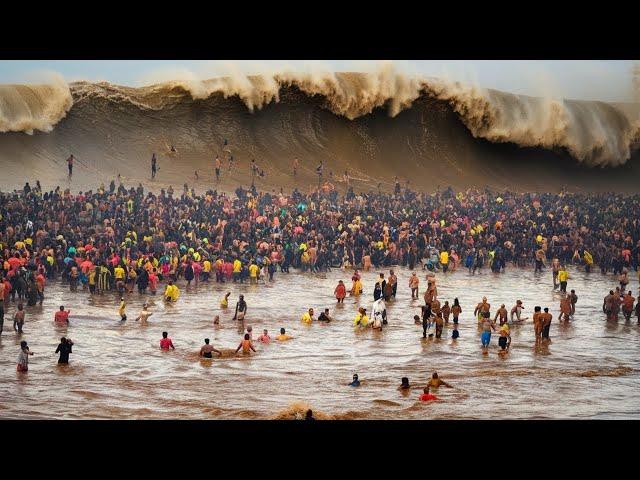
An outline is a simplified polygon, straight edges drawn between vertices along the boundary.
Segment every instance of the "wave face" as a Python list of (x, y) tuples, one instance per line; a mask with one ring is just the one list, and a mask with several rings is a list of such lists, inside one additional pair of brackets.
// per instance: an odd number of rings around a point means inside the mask
[(32, 134), (34, 130), (49, 132), (67, 114), (73, 103), (73, 99), (69, 87), (63, 84), (54, 85), (0, 85), (0, 132), (18, 131)]
[[(373, 73), (278, 73), (270, 75), (221, 77), (208, 80), (183, 80), (136, 88), (100, 83), (78, 82), (65, 86), (0, 86), (0, 129), (4, 132), (49, 131), (26, 138), (21, 133), (0, 134), (0, 161), (45, 168), (33, 160), (67, 157), (70, 152), (101, 160), (100, 168), (110, 173), (125, 168), (145, 176), (149, 154), (174, 143), (182, 153), (176, 163), (189, 170), (209, 168), (224, 139), (229, 139), (236, 160), (256, 158), (273, 176), (280, 170), (289, 170), (292, 157), (326, 162), (340, 176), (345, 168), (371, 180), (392, 178), (396, 174), (422, 185), (469, 184), (512, 185), (519, 174), (529, 176), (535, 166), (542, 171), (538, 177), (525, 179), (534, 189), (548, 183), (583, 181), (592, 186), (603, 179), (586, 167), (630, 167), (632, 177), (637, 181), (636, 152), (640, 137), (640, 109), (638, 104), (611, 104), (600, 102), (542, 99), (483, 89), (437, 79), (412, 77), (385, 66)], [(613, 180), (629, 178), (629, 170), (610, 175)]]

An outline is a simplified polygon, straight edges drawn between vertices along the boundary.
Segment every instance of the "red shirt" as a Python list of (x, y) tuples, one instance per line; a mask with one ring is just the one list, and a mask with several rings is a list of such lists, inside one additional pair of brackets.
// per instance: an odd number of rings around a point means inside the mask
[(68, 317), (70, 313), (70, 311), (57, 311), (55, 314), (55, 321), (58, 322), (68, 322)]
[(438, 400), (438, 399), (435, 395), (431, 394), (426, 394), (424, 393), (420, 395), (420, 400), (423, 401), (427, 401)]
[(173, 347), (174, 348), (173, 344), (170, 338), (162, 338), (160, 341), (160, 348), (166, 350), (167, 350)]

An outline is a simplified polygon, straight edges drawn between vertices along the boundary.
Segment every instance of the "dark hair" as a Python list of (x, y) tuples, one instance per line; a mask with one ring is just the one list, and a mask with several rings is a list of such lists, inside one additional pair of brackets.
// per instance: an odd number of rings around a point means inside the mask
[(209, 344), (210, 340), (209, 338), (205, 338), (204, 340), (206, 344)]
[(64, 311), (64, 307), (62, 304), (60, 307), (60, 311)]
[(550, 308), (544, 308), (545, 313), (548, 313), (549, 309)]
[(66, 337), (61, 337), (61, 343), (66, 343), (67, 341)]
[(408, 377), (402, 377), (401, 381), (402, 385), (409, 385), (409, 381)]
[(438, 378), (438, 376), (437, 372), (435, 372), (432, 374), (432, 378)]
[(21, 349), (22, 348), (27, 348), (27, 342), (23, 340), (23, 341), (20, 342)]
[(168, 334), (169, 333), (165, 331), (163, 332), (162, 333), (163, 338), (167, 338)]
[(244, 339), (247, 340), (251, 339), (250, 338), (250, 336), (248, 333), (244, 335)]
[(539, 312), (541, 311), (541, 307), (539, 306), (535, 306), (534, 309), (535, 312)]

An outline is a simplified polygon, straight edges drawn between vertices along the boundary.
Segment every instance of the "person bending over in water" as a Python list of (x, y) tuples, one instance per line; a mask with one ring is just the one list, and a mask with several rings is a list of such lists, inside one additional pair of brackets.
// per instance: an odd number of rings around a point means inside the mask
[(204, 339), (205, 344), (201, 348), (199, 355), (202, 357), (207, 358), (212, 358), (212, 352), (214, 352), (218, 354), (218, 356), (222, 356), (222, 352), (216, 349), (211, 345), (210, 346), (210, 341), (209, 337)]
[(347, 385), (353, 387), (358, 387), (360, 386), (360, 382), (357, 374), (355, 374), (354, 373), (353, 378), (352, 382)]
[(228, 308), (228, 299), (231, 294), (231, 292), (227, 292), (223, 298), (220, 302), (220, 307), (225, 309)]
[(429, 386), (425, 386), (427, 387), (424, 387), (423, 392), (419, 397), (420, 401), (435, 401), (440, 399), (436, 396), (430, 393), (430, 391)]
[(432, 377), (429, 381), (427, 385), (427, 387), (433, 388), (437, 388), (441, 386), (446, 386), (444, 387), (452, 388), (452, 386), (441, 379), (439, 377), (437, 373), (438, 372), (433, 372)]
[(280, 341), (284, 341), (292, 339), (293, 337), (287, 334), (286, 335), (285, 328), (281, 328), (280, 330), (280, 334), (276, 337), (276, 340)]
[(162, 337), (163, 337), (160, 341), (160, 348), (163, 350), (167, 350), (171, 349), (175, 350), (175, 348), (173, 344), (171, 339), (168, 336), (168, 332), (164, 331), (166, 332), (162, 332)]
[(369, 323), (369, 319), (367, 315), (366, 314), (366, 309), (360, 307), (358, 313), (354, 319), (353, 324), (356, 327), (367, 327)]
[(73, 353), (72, 351), (72, 347), (74, 344), (71, 339), (68, 339), (62, 336), (61, 341), (56, 350), (55, 353), (59, 353), (59, 357), (58, 364), (69, 364), (69, 354)]
[(240, 343), (235, 352), (236, 354), (241, 349), (245, 355), (249, 354), (251, 351), (256, 352), (256, 351), (251, 342), (249, 334), (245, 334), (243, 339)]

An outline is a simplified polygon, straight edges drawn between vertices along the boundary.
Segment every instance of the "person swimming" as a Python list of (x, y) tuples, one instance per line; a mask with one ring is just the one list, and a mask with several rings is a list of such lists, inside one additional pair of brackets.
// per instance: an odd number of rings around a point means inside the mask
[(353, 378), (352, 382), (347, 386), (355, 387), (359, 387), (360, 386), (360, 382), (357, 374), (355, 374), (354, 373)]
[(452, 388), (452, 386), (441, 379), (439, 377), (437, 372), (433, 372), (432, 377), (429, 381), (427, 385), (427, 387), (433, 388), (437, 388), (441, 386), (446, 386), (444, 387)]
[(430, 393), (429, 385), (423, 388), (423, 394), (421, 394), (419, 398), (421, 402), (422, 401), (432, 401), (439, 400), (438, 397)]
[(292, 339), (293, 337), (287, 334), (286, 333), (285, 328), (281, 328), (280, 330), (280, 334), (276, 337), (276, 340), (280, 341), (284, 341)]
[(401, 384), (398, 388), (398, 390), (405, 391), (410, 389), (411, 388), (410, 386), (408, 377), (402, 377), (401, 380)]
[(202, 357), (207, 358), (213, 358), (212, 356), (212, 352), (214, 352), (218, 354), (218, 356), (222, 356), (222, 352), (216, 349), (211, 345), (210, 346), (210, 341), (209, 337), (204, 339), (205, 344), (201, 347), (199, 355)]

